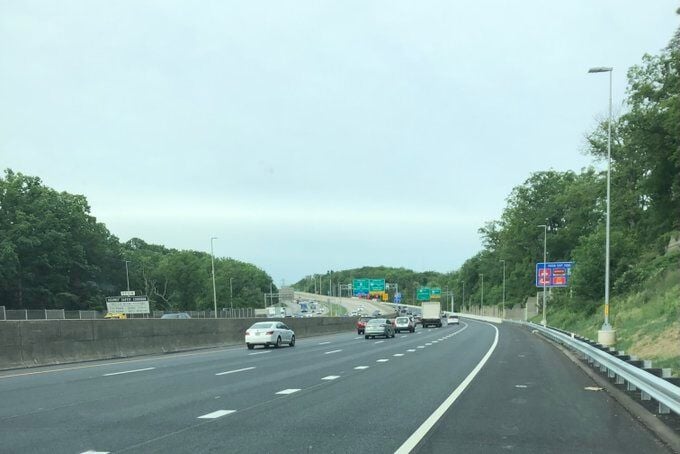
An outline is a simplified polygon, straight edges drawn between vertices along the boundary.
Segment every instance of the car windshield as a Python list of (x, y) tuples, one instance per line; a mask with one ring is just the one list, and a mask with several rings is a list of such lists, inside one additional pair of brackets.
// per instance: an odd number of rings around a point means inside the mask
[(370, 319), (367, 324), (370, 325), (378, 325), (386, 323), (386, 320), (384, 319)]
[(400, 317), (396, 319), (397, 324), (398, 323), (408, 323), (409, 321), (410, 320), (406, 317)]

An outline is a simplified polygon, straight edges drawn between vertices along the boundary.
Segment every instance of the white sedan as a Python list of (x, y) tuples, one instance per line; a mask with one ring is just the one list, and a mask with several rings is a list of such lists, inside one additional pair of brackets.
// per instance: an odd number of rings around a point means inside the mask
[(283, 323), (279, 322), (266, 321), (268, 322), (259, 322), (254, 324), (245, 332), (245, 342), (248, 349), (253, 349), (255, 345), (263, 345), (265, 349), (272, 345), (278, 348), (285, 343), (292, 347), (295, 345), (295, 332)]

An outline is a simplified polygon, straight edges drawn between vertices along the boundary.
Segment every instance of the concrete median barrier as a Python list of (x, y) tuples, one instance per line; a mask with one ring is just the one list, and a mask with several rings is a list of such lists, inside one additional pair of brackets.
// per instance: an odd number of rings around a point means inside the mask
[[(172, 320), (149, 319), (109, 320), (62, 320), (6, 321), (0, 322), (0, 370), (137, 356), (242, 344), (246, 329), (256, 322), (267, 320), (260, 318), (242, 319), (209, 319)], [(353, 331), (356, 322), (355, 318), (314, 317), (301, 319), (293, 318), (278, 319), (294, 330), (298, 339), (312, 336)]]

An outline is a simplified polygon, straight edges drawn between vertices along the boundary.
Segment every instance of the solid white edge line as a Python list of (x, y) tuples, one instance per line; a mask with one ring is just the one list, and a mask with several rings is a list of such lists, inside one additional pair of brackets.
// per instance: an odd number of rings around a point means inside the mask
[(210, 413), (197, 417), (197, 419), (214, 419), (233, 413), (237, 411), (235, 410), (220, 410)]
[(254, 367), (249, 367), (233, 370), (223, 372), (214, 374), (217, 376), (220, 376), (229, 374), (236, 373), (244, 371), (252, 370), (256, 368), (256, 367), (252, 366)]
[(478, 364), (463, 381), (447, 398), (421, 425), (395, 452), (395, 454), (403, 454), (411, 452), (464, 391), (484, 366), (497, 346), (499, 337), (499, 332), (496, 326), (486, 323), (484, 323), (495, 328), (495, 338), (490, 348)]
[(125, 374), (132, 373), (140, 372), (144, 371), (153, 370), (156, 368), (154, 367), (150, 367), (148, 368), (144, 368), (140, 369), (130, 370), (119, 372), (104, 374), (102, 375), (105, 376), (112, 376)]

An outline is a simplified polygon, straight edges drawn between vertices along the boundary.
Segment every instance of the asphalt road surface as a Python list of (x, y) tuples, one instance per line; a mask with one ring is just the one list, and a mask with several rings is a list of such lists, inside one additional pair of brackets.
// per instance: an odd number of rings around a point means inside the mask
[(0, 452), (45, 453), (122, 452), (131, 453), (206, 452), (281, 453), (385, 453), (398, 452), (469, 453), (518, 452), (522, 453), (573, 452), (649, 453), (667, 452), (659, 442), (604, 392), (585, 389), (595, 385), (561, 353), (523, 327), (508, 324), (496, 325), (463, 319), (461, 325), (422, 329), (390, 339), (366, 340), (355, 332), (300, 340), (294, 348), (248, 350), (244, 347), (208, 350), (153, 357), (4, 372), (0, 376)]

